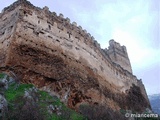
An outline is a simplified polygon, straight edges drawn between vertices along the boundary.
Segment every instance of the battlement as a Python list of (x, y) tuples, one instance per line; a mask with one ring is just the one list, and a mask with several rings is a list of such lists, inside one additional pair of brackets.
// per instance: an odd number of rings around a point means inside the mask
[[(88, 31), (84, 29), (80, 26), (77, 26), (77, 23), (75, 22), (70, 23), (70, 19), (67, 17), (68, 18), (64, 18), (64, 16), (61, 12), (58, 16), (55, 12), (50, 12), (48, 7), (46, 7), (46, 6), (42, 9), (38, 7), (36, 7), (29, 2), (30, 1), (24, 0), (17, 0), (16, 2), (11, 5), (7, 7), (2, 10), (1, 17), (4, 14), (13, 10), (19, 6), (22, 6), (18, 9), (21, 11), (21, 14), (28, 14), (28, 12), (31, 16), (32, 12), (32, 11), (28, 10), (31, 9), (35, 11), (37, 11), (37, 13), (43, 13), (36, 17), (40, 20), (44, 20), (42, 19), (46, 18), (45, 20), (47, 21), (48, 25), (48, 27), (50, 23), (50, 26), (54, 26), (54, 25), (58, 27), (58, 28), (62, 30), (67, 30), (65, 31), (69, 34), (74, 34), (75, 37), (79, 39), (81, 38), (79, 37), (83, 37), (87, 40), (84, 42), (92, 43), (94, 46), (99, 47), (100, 50), (100, 45), (91, 34), (87, 32)], [(29, 8), (29, 9), (25, 11), (26, 10), (21, 8)]]
[(109, 50), (113, 49), (117, 49), (123, 52), (124, 54), (124, 56), (128, 57), (126, 47), (125, 46), (121, 46), (120, 44), (116, 42), (112, 39), (109, 41)]
[(127, 50), (125, 46), (121, 46), (120, 44), (116, 42), (112, 39), (112, 40), (109, 41), (109, 45), (111, 45), (107, 48), (109, 49), (105, 49), (106, 52), (109, 56), (112, 61), (118, 64), (126, 70), (127, 70), (132, 73), (132, 70), (129, 58), (127, 52)]

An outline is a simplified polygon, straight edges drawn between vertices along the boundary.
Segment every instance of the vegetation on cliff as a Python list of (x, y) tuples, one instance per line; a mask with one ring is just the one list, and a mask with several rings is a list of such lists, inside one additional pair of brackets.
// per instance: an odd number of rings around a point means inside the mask
[[(81, 115), (73, 110), (70, 109), (65, 106), (56, 96), (52, 96), (48, 93), (44, 91), (39, 90), (36, 88), (31, 84), (20, 84), (17, 86), (18, 85), (14, 82), (12, 83), (10, 83), (8, 89), (3, 92), (4, 96), (7, 101), (8, 107), (8, 109), (4, 116), (2, 116), (2, 119), (7, 120), (84, 120), (85, 118)], [(5, 76), (1, 74), (0, 76), (1, 78)]]
[[(124, 115), (129, 111), (124, 110), (120, 110), (120, 112), (114, 111), (106, 106), (96, 105), (92, 105), (86, 104), (80, 105), (79, 109), (79, 113), (69, 108), (56, 97), (57, 96), (49, 95), (51, 94), (46, 92), (38, 89), (31, 84), (18, 84), (11, 78), (5, 74), (0, 74), (0, 97), (1, 101), (3, 96), (4, 96), (3, 100), (6, 99), (7, 103), (5, 104), (7, 109), (4, 109), (4, 106), (1, 102), (0, 107), (0, 119), (7, 120), (99, 120), (97, 119), (104, 120), (125, 120), (129, 119)], [(137, 120), (157, 120), (160, 118), (142, 118), (137, 118)], [(6, 81), (8, 82), (6, 85)]]

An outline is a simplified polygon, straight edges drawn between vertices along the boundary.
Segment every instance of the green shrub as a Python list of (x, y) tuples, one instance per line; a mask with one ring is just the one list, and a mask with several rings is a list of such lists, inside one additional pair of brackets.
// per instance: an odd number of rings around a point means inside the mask
[(0, 79), (3, 78), (5, 78), (3, 77), (7, 74), (3, 73), (0, 73)]
[(34, 86), (31, 84), (20, 84), (18, 88), (16, 88), (17, 84), (15, 83), (14, 83), (10, 85), (8, 90), (5, 91), (5, 98), (6, 98), (8, 102), (14, 101), (16, 98), (24, 95), (24, 90), (27, 89), (31, 88)]
[[(31, 84), (21, 84), (17, 87), (16, 88), (17, 84), (15, 83), (9, 85), (9, 89), (5, 91), (5, 98), (7, 99), (8, 103), (8, 110), (9, 112), (7, 120), (20, 120), (18, 119), (30, 120), (32, 117), (32, 120), (84, 120), (84, 117), (73, 110), (70, 109), (65, 106), (58, 98), (54, 96), (50, 96), (48, 92), (37, 90), (38, 101), (33, 104), (35, 105), (29, 104), (30, 102), (26, 100), (28, 99), (24, 99), (24, 91), (30, 89), (28, 88), (32, 88), (34, 86)], [(60, 109), (61, 115), (58, 116), (56, 113), (49, 114), (48, 111), (47, 107), (52, 104), (54, 106), (56, 105), (57, 107), (61, 106), (61, 111)]]

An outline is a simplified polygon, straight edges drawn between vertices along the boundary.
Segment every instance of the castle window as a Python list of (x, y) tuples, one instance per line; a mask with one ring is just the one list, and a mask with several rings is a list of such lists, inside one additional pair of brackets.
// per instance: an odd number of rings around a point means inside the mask
[(51, 26), (49, 25), (48, 24), (49, 30), (51, 30)]
[(116, 75), (118, 75), (118, 72), (116, 70)]
[(24, 15), (28, 12), (24, 11)]
[(38, 25), (40, 22), (40, 20), (38, 20)]
[(3, 35), (5, 34), (5, 31), (4, 31), (0, 34)]
[(9, 27), (12, 29), (13, 27), (14, 26)]

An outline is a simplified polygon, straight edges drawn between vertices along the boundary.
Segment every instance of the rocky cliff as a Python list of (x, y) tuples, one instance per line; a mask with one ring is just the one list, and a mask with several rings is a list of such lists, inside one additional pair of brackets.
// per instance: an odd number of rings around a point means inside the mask
[(106, 105), (115, 110), (123, 109), (127, 109), (140, 112), (145, 110), (146, 108), (150, 108), (150, 104), (144, 87), (142, 82), (133, 75), (129, 59), (127, 53), (126, 47), (121, 45), (113, 40), (111, 40), (109, 48), (103, 50), (93, 37), (74, 22), (71, 24), (69, 18), (64, 18), (62, 14), (58, 15), (54, 12), (50, 12), (46, 6), (42, 9), (34, 6), (29, 2), (25, 0), (18, 0), (0, 13), (0, 64), (1, 70), (14, 73), (21, 82), (34, 84), (39, 88), (49, 92), (55, 95), (71, 108), (78, 110), (79, 105), (86, 103), (93, 104), (99, 104)]

